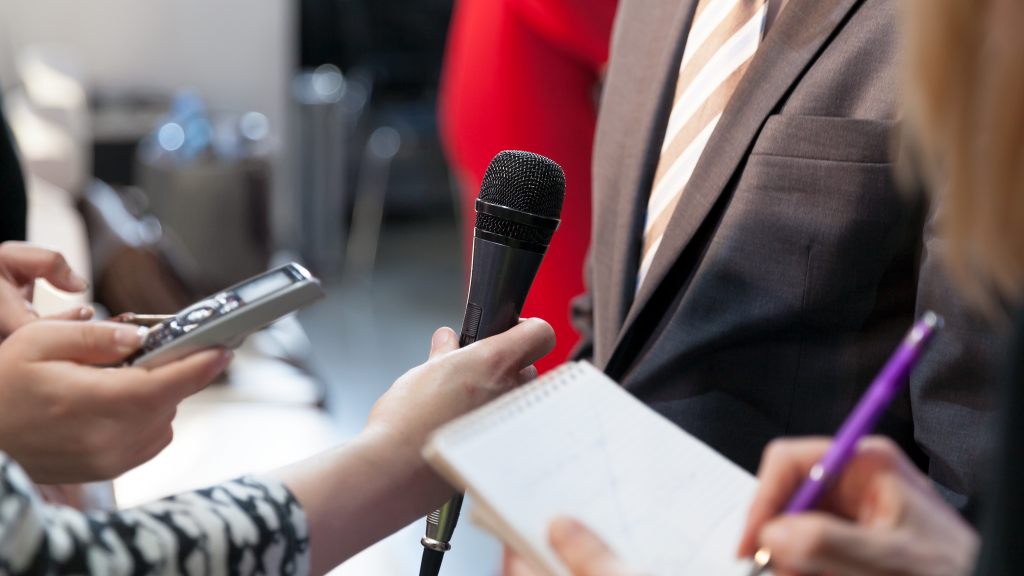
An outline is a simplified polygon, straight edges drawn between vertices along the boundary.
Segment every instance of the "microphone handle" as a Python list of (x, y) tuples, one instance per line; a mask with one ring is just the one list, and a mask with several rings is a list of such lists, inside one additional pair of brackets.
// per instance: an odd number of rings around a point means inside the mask
[[(484, 338), (504, 332), (517, 324), (530, 288), (544, 257), (544, 253), (515, 247), (475, 236), (474, 243), (470, 289), (459, 343), (462, 347)], [(464, 497), (463, 493), (456, 493), (444, 506), (428, 515), (426, 534), (420, 541), (425, 548), (419, 576), (438, 576), (443, 553), (450, 550), (450, 541), (458, 520)]]
[(464, 498), (464, 494), (457, 491), (444, 506), (428, 515), (426, 535), (421, 539), (421, 543), (424, 547), (424, 553), (421, 563), (420, 576), (438, 576), (444, 552), (450, 550), (450, 541), (458, 520)]
[(517, 324), (530, 289), (543, 260), (545, 253), (524, 249), (474, 236), (471, 280), (459, 345), (464, 346), (479, 340), (505, 332)]

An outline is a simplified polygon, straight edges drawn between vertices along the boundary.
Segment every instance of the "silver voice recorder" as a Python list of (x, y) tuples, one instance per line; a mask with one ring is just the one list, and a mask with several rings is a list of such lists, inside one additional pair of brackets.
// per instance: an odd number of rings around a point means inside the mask
[(319, 281), (300, 265), (291, 263), (251, 278), (192, 305), (151, 327), (144, 343), (131, 361), (132, 366), (152, 368), (177, 360), (201, 350), (214, 347), (237, 348), (248, 336), (287, 315), (322, 299), (325, 295)]

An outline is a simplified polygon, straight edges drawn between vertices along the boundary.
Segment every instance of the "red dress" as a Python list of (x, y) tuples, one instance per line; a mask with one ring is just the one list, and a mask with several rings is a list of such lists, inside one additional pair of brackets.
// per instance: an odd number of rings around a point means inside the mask
[[(465, 239), (471, 238), (475, 215), (473, 204), (488, 163), (500, 151), (510, 149), (530, 151), (550, 158), (564, 167), (567, 189), (561, 225), (555, 235), (525, 305), (523, 317), (542, 317), (554, 327), (558, 341), (555, 351), (536, 365), (541, 372), (564, 362), (578, 338), (569, 321), (569, 300), (583, 291), (583, 265), (590, 238), (591, 212), (591, 157), (596, 118), (596, 87), (607, 58), (616, 0), (457, 0), (450, 28), (439, 97), (440, 133), (448, 160), (456, 176), (462, 196), (461, 208)], [(467, 265), (471, 244), (467, 241)]]

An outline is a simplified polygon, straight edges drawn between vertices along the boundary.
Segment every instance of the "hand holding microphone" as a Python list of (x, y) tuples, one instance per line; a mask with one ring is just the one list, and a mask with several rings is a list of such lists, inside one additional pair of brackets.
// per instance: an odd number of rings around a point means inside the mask
[[(549, 159), (533, 153), (517, 151), (503, 151), (494, 158), (486, 171), (476, 205), (477, 217), (474, 232), (471, 279), (465, 314), (459, 342), (461, 346), (504, 332), (517, 324), (528, 294), (554, 233), (557, 229), (565, 196), (565, 176), (560, 166)], [(425, 548), (419, 576), (436, 576), (439, 572), (444, 552), (450, 549), (450, 541), (461, 509), (463, 494), (456, 494), (444, 507), (428, 515), (426, 534), (421, 541)]]

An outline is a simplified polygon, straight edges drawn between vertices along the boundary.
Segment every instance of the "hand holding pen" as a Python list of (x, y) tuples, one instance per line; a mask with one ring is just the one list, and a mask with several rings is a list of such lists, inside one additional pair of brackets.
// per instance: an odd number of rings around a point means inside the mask
[(813, 511), (808, 513), (777, 516), (779, 511), (831, 444), (828, 438), (788, 438), (773, 443), (764, 455), (759, 473), (761, 484), (750, 510), (740, 555), (748, 558), (761, 546), (771, 551), (771, 571), (777, 576), (796, 574), (826, 574), (844, 576), (884, 574), (888, 576), (966, 576), (971, 573), (979, 541), (976, 533), (937, 493), (932, 483), (891, 439), (880, 436), (869, 436), (859, 443), (853, 457)]
[[(746, 533), (740, 549), (741, 554), (749, 554), (762, 524), (781, 510), (786, 516), (812, 510), (857, 453), (859, 443), (871, 430), (906, 383), (911, 371), (936, 330), (941, 324), (941, 318), (929, 311), (912, 328), (838, 431), (834, 441), (823, 448), (821, 440), (787, 441), (781, 444), (791, 447), (802, 442), (817, 442), (820, 456), (805, 472), (806, 476), (783, 509), (780, 499), (791, 493), (800, 476), (794, 476), (795, 469), (791, 467), (787, 470), (789, 478), (778, 478), (768, 481), (765, 475), (775, 471), (770, 469), (772, 462), (781, 459), (769, 451), (764, 460), (761, 472), (762, 486), (751, 509)], [(762, 573), (771, 560), (772, 554), (770, 548), (763, 547), (754, 554), (755, 564), (752, 574)]]

